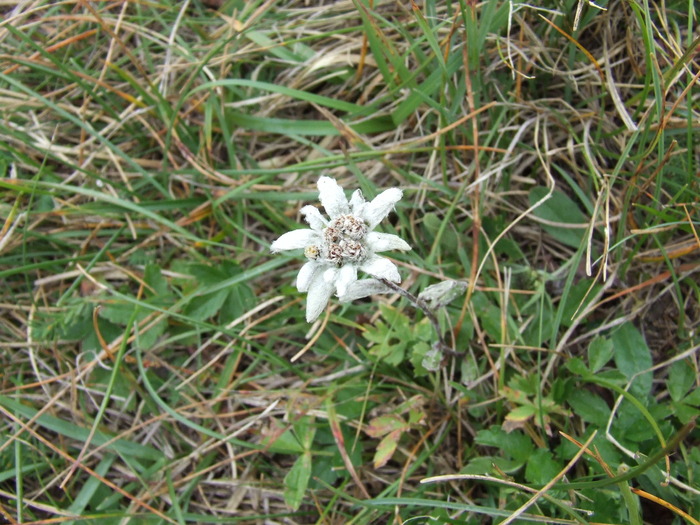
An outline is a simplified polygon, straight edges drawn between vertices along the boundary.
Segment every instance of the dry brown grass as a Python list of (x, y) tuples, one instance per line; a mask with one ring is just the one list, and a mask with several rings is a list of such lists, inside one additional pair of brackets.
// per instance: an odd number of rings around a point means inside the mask
[[(0, 511), (8, 523), (57, 521), (206, 523), (229, 519), (245, 523), (395, 523), (421, 513), (473, 523), (513, 512), (527, 500), (498, 480), (534, 490), (539, 484), (521, 468), (489, 471), (489, 480), (420, 485), (425, 476), (458, 473), (486, 456), (506, 458), (508, 452), (482, 443), (483, 432), (505, 427), (564, 466), (572, 456), (556, 432), (564, 431), (584, 442), (595, 428), (607, 462), (635, 464), (627, 453), (652, 454), (664, 445), (650, 428), (646, 439), (630, 440), (593, 422), (556, 396), (557, 389), (592, 391), (612, 406), (620, 392), (591, 382), (567, 367), (575, 357), (587, 357), (592, 340), (630, 322), (643, 335), (654, 365), (654, 389), (643, 400), (666, 440), (681, 428), (696, 405), (681, 413), (672, 385), (679, 362), (697, 375), (699, 304), (698, 165), (697, 34), (690, 34), (681, 4), (651, 6), (651, 40), (645, 42), (643, 7), (615, 1), (604, 12), (585, 5), (578, 31), (572, 32), (573, 14), (520, 5), (508, 21), (507, 5), (494, 2), (466, 6), (295, 2), (222, 3), (217, 11), (195, 3), (0, 1), (0, 176), (3, 172), (0, 241), (0, 367), (0, 401), (5, 439), (0, 440)], [(298, 222), (298, 208), (315, 200), (315, 182), (321, 172), (371, 195), (382, 187), (401, 186), (406, 196), (390, 229), (409, 240), (415, 252), (398, 260), (406, 287), (417, 290), (444, 277), (469, 281), (468, 293), (442, 318), (460, 358), (447, 360), (441, 373), (421, 376), (407, 357), (392, 367), (375, 358), (364, 334), (386, 320), (372, 302), (343, 309), (336, 301), (311, 329), (302, 322), (302, 300), (290, 286), (299, 262), (270, 257), (268, 243)], [(669, 488), (654, 496), (697, 517), (697, 431), (691, 432), (676, 454)], [(541, 493), (528, 515), (572, 520), (561, 505), (628, 508), (630, 523), (643, 523), (623, 495), (608, 498), (601, 484), (572, 496)], [(421, 417), (406, 429), (392, 459), (379, 469), (371, 465), (377, 442), (364, 431), (380, 415), (408, 416), (407, 402)], [(309, 434), (316, 482), (292, 510), (284, 482)], [(554, 395), (556, 408), (544, 418), (508, 419), (518, 402), (508, 395), (533, 376), (538, 389), (532, 400)], [(559, 472), (573, 482), (604, 470), (580, 459)], [(407, 315), (414, 330), (421, 318), (395, 296), (376, 300)], [(659, 523), (680, 513), (643, 507), (644, 522)], [(649, 491), (658, 470), (633, 479)], [(561, 194), (577, 209), (547, 208)], [(444, 516), (426, 502), (448, 502)], [(566, 241), (571, 233), (582, 232), (580, 245)], [(615, 359), (605, 369), (628, 373)], [(289, 359), (307, 346), (306, 356), (292, 364)], [(634, 412), (622, 403), (620, 420)]]

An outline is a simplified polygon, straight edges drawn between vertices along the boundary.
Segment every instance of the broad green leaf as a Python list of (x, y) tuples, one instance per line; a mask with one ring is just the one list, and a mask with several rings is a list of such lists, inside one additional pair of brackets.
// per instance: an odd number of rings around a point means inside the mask
[(509, 412), (505, 417), (506, 421), (516, 423), (523, 423), (535, 415), (536, 411), (535, 407), (531, 405), (525, 405), (516, 408)]
[(531, 483), (542, 485), (552, 480), (560, 471), (562, 467), (553, 457), (551, 452), (545, 449), (537, 449), (529, 458), (525, 471), (525, 478)]
[(195, 320), (202, 321), (209, 319), (218, 313), (225, 301), (228, 295), (228, 290), (220, 290), (216, 292), (194, 297), (188, 302), (184, 310), (184, 314)]
[(224, 303), (221, 308), (221, 316), (220, 320), (221, 324), (227, 324), (243, 315), (255, 306), (256, 302), (256, 297), (252, 289), (246, 283), (240, 283), (231, 287)]
[(308, 485), (312, 469), (311, 460), (311, 454), (307, 452), (299, 456), (287, 474), (284, 479), (284, 498), (287, 505), (294, 510), (298, 509), (303, 501)]
[[(534, 215), (550, 223), (558, 223), (563, 225), (541, 224), (541, 228), (560, 242), (574, 248), (578, 248), (582, 244), (586, 230), (587, 219), (573, 200), (563, 193), (555, 190), (548, 199), (533, 211)], [(544, 197), (550, 191), (544, 187), (534, 187), (529, 194), (529, 201), (532, 206)], [(566, 225), (577, 225), (572, 227)]]
[(672, 405), (675, 414), (682, 424), (686, 424), (695, 419), (700, 417), (700, 410), (684, 403), (679, 403), (673, 402)]
[(497, 456), (478, 456), (471, 460), (460, 472), (464, 474), (489, 475), (495, 474), (500, 475), (501, 471), (507, 474), (513, 474), (522, 467), (524, 462)]
[(594, 373), (598, 371), (612, 359), (614, 351), (614, 346), (612, 341), (606, 337), (596, 336), (590, 343), (588, 349), (588, 362), (590, 371)]
[(158, 265), (153, 264), (149, 264), (145, 266), (144, 275), (144, 282), (151, 288), (148, 291), (157, 296), (161, 297), (169, 294), (169, 288), (167, 280), (162, 274), (161, 269)]
[(430, 345), (422, 341), (419, 341), (412, 346), (410, 357), (410, 361), (414, 369), (414, 373), (415, 377), (421, 377), (427, 375), (429, 372), (422, 364), (425, 357), (431, 349)]
[(562, 313), (562, 325), (567, 326), (571, 326), (576, 316), (580, 316), (581, 313), (590, 302), (602, 285), (597, 284), (590, 285), (594, 282), (590, 279), (583, 279), (572, 286), (567, 297), (565, 306)]
[(667, 382), (667, 386), (671, 397), (676, 402), (681, 400), (689, 391), (693, 386), (697, 379), (696, 374), (691, 365), (686, 361), (682, 360), (672, 364), (669, 369), (669, 374)]
[(268, 435), (263, 438), (262, 443), (265, 448), (271, 452), (277, 453), (296, 454), (300, 454), (304, 452), (304, 448), (292, 431), (292, 429), (287, 429), (281, 432), (282, 427), (282, 423), (277, 423), (272, 431)]
[(455, 232), (449, 223), (447, 224), (443, 224), (443, 220), (435, 212), (429, 212), (422, 216), (422, 224), (430, 243), (433, 244), (439, 235), (439, 245), (446, 250), (453, 250), (460, 242)]
[(614, 359), (618, 369), (623, 373), (628, 380), (635, 378), (630, 390), (638, 395), (648, 395), (652, 385), (652, 376), (651, 372), (636, 376), (639, 373), (652, 367), (651, 353), (642, 335), (630, 322), (624, 324), (610, 336), (614, 347)]
[(313, 441), (316, 431), (316, 427), (314, 424), (315, 418), (311, 416), (303, 416), (293, 424), (294, 433), (304, 449), (304, 450), (309, 451), (311, 450)]
[(531, 455), (534, 448), (532, 441), (528, 436), (521, 431), (516, 430), (509, 433), (495, 426), (488, 429), (482, 430), (477, 433), (474, 441), (480, 445), (498, 448), (507, 456), (523, 462)]
[(422, 368), (429, 372), (437, 372), (440, 368), (441, 363), (443, 358), (443, 353), (439, 348), (433, 347), (427, 350), (422, 359), (421, 364)]
[(585, 389), (576, 389), (569, 395), (568, 402), (572, 408), (576, 416), (580, 417), (585, 421), (594, 424), (600, 428), (605, 428), (611, 411), (607, 403), (599, 396)]

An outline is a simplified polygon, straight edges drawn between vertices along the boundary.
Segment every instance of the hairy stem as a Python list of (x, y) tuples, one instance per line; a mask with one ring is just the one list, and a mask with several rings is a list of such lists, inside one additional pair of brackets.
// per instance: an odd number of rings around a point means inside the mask
[(383, 278), (377, 279), (382, 282), (387, 287), (405, 298), (424, 313), (431, 323), (438, 338), (438, 340), (435, 346), (436, 348), (445, 353), (451, 355), (459, 355), (459, 352), (453, 349), (450, 345), (445, 342), (438, 320), (435, 314), (425, 302), (419, 298), (395, 283)]

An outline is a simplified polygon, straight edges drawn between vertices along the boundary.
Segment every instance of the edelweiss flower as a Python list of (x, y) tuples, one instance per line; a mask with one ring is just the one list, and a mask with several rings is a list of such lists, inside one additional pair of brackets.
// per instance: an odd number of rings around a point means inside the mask
[(300, 210), (312, 229), (296, 230), (286, 233), (271, 244), (271, 251), (278, 252), (303, 248), (308, 261), (300, 270), (295, 284), (300, 292), (308, 292), (307, 299), (306, 318), (308, 322), (315, 321), (324, 309), (331, 295), (336, 292), (342, 301), (352, 284), (352, 299), (364, 297), (380, 290), (380, 282), (373, 280), (364, 287), (365, 280), (357, 281), (357, 271), (361, 270), (373, 277), (399, 283), (401, 278), (395, 265), (388, 259), (377, 254), (391, 249), (410, 250), (410, 246), (396, 235), (374, 232), (374, 228), (388, 215), (402, 196), (401, 190), (393, 188), (384, 191), (370, 202), (366, 202), (360, 190), (356, 190), (348, 201), (341, 187), (331, 177), (321, 177), (318, 182), (319, 198), (331, 220), (326, 220), (315, 206), (307, 205)]

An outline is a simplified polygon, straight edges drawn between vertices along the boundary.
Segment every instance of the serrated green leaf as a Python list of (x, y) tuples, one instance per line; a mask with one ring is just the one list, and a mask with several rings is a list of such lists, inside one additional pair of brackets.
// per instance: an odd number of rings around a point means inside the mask
[(169, 294), (169, 287), (167, 279), (162, 275), (161, 268), (155, 264), (149, 264), (145, 266), (144, 275), (144, 281), (150, 289), (149, 291), (154, 295), (162, 297)]
[(688, 424), (692, 420), (700, 417), (700, 410), (694, 407), (681, 402), (681, 403), (672, 402), (672, 406), (675, 414), (678, 418), (682, 424)]
[(312, 468), (311, 461), (311, 454), (307, 452), (299, 456), (287, 474), (284, 479), (284, 498), (287, 505), (294, 510), (298, 509), (303, 501), (308, 486)]
[(614, 351), (614, 346), (612, 341), (606, 337), (596, 336), (590, 343), (588, 347), (588, 362), (590, 371), (594, 373), (598, 371), (612, 359)]
[(526, 479), (531, 483), (543, 485), (552, 480), (560, 471), (562, 467), (557, 461), (555, 461), (551, 452), (545, 449), (537, 449), (530, 457), (527, 462), (525, 473)]
[(414, 369), (414, 375), (417, 377), (421, 377), (428, 375), (429, 371), (422, 365), (423, 360), (432, 347), (423, 341), (419, 341), (412, 346), (411, 354), (409, 359)]
[(693, 406), (700, 406), (700, 389), (695, 388), (690, 394), (688, 394), (684, 400), (684, 402)]
[(606, 402), (599, 396), (585, 389), (576, 389), (569, 395), (568, 402), (576, 415), (582, 418), (586, 422), (594, 424), (600, 428), (605, 428), (611, 411)]
[(531, 439), (521, 431), (515, 430), (508, 433), (497, 427), (493, 427), (479, 431), (475, 438), (475, 442), (481, 445), (497, 448), (503, 452), (508, 457), (524, 462), (532, 453), (534, 446)]
[(256, 305), (256, 298), (254, 293), (248, 285), (243, 283), (239, 283), (231, 288), (228, 292), (226, 299), (220, 310), (220, 320), (221, 324), (227, 324), (243, 315)]
[(218, 313), (225, 301), (228, 295), (228, 290), (220, 290), (216, 292), (194, 297), (189, 301), (184, 309), (184, 314), (198, 321), (203, 321), (212, 317)]
[(422, 341), (428, 342), (432, 342), (434, 337), (433, 330), (432, 326), (428, 318), (423, 318), (422, 320), (413, 326), (412, 334), (414, 339), (418, 339)]
[(152, 348), (160, 336), (164, 334), (168, 326), (168, 322), (167, 319), (161, 319), (160, 321), (150, 326), (147, 330), (138, 332), (137, 344), (140, 349), (145, 350)]
[[(111, 301), (101, 306), (99, 310), (99, 317), (107, 320), (114, 324), (124, 326), (130, 319), (133, 313), (135, 306), (130, 303), (115, 301)], [(149, 313), (145, 311), (139, 313), (136, 320), (137, 322), (143, 319)]]

